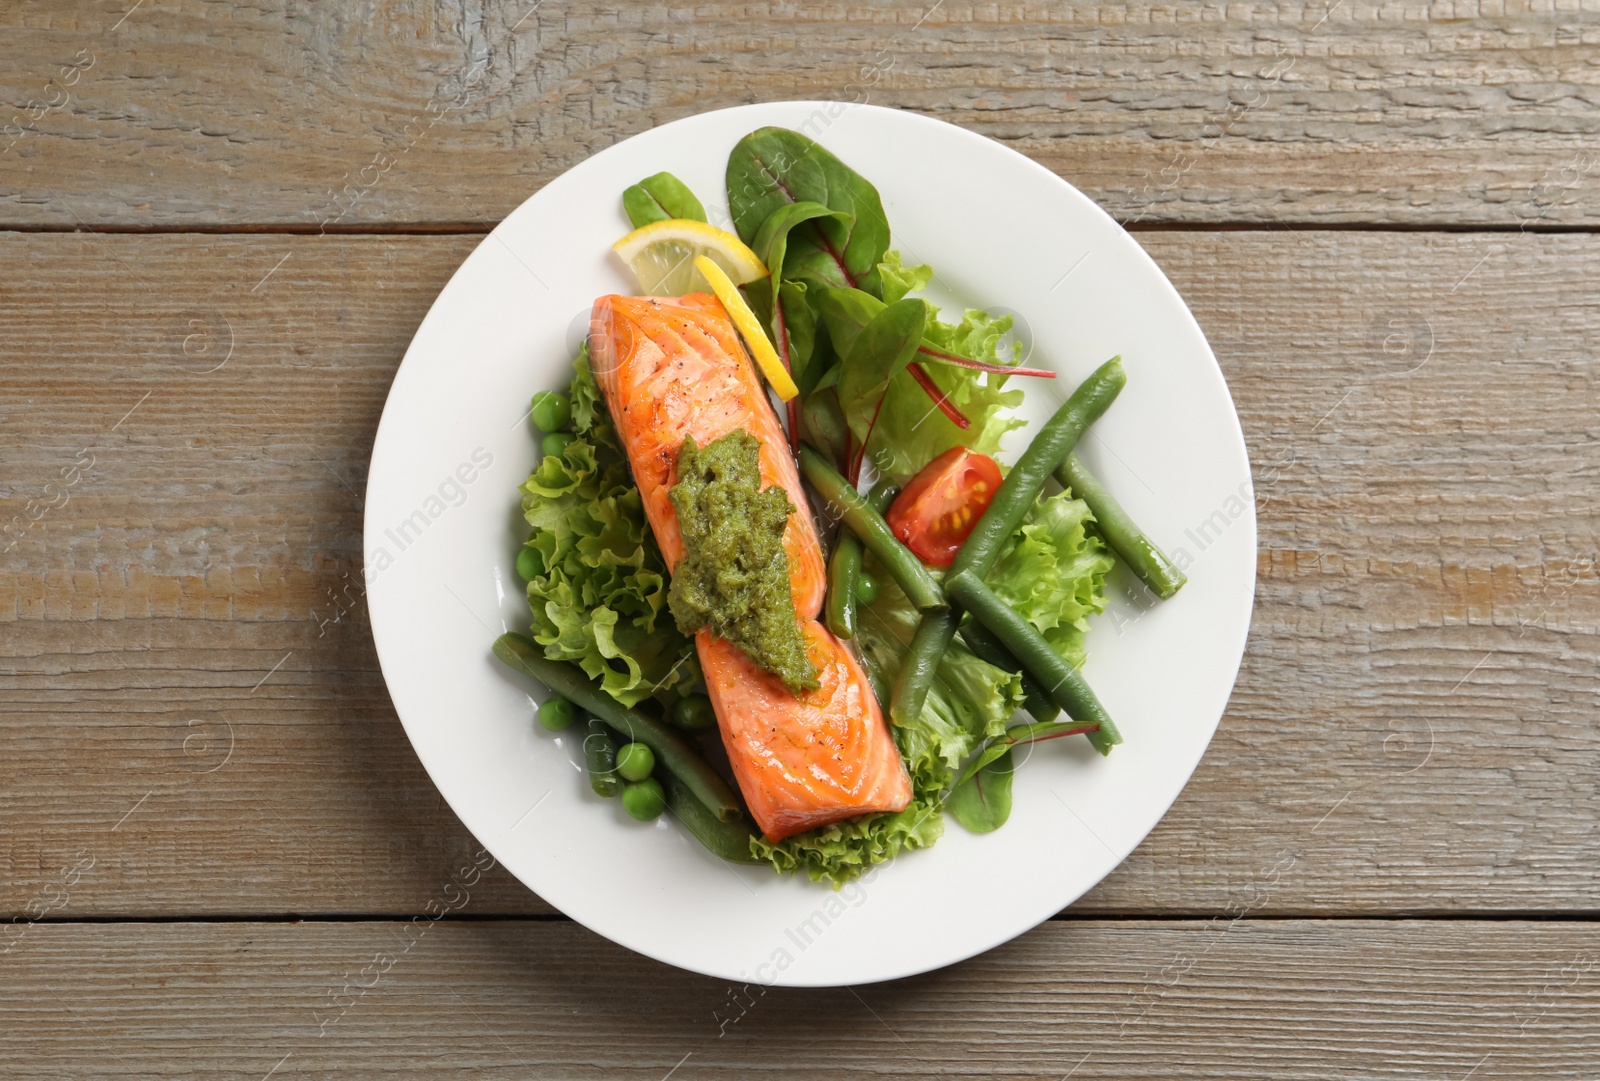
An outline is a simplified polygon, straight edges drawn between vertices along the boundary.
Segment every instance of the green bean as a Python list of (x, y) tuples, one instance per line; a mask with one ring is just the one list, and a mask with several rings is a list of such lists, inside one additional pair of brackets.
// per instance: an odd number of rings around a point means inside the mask
[(726, 861), (738, 863), (761, 863), (751, 852), (750, 841), (756, 835), (742, 815), (734, 821), (725, 821), (712, 814), (678, 777), (665, 771), (660, 778), (665, 791), (667, 806), (690, 833), (714, 855)]
[(828, 568), (828, 591), (826, 609), (826, 625), (839, 639), (853, 639), (857, 634), (855, 594), (856, 582), (860, 572), (861, 550), (859, 539), (847, 529), (840, 529)]
[(1007, 671), (1020, 673), (1024, 696), (1023, 708), (1040, 723), (1052, 722), (1060, 714), (1060, 708), (1038, 682), (988, 629), (975, 620), (969, 619), (959, 630), (969, 649), (981, 660)]
[[(839, 531), (829, 569), (827, 625), (840, 639), (853, 639), (857, 632), (857, 603), (861, 596), (863, 580), (871, 582), (860, 570), (862, 550), (860, 539), (847, 527)], [(881, 517), (897, 493), (898, 487), (881, 480), (865, 501)], [(872, 583), (872, 593), (876, 596), (876, 584)], [(871, 603), (869, 598), (860, 603)]]
[(863, 662), (863, 666), (873, 690), (875, 698), (883, 711), (887, 714), (890, 708), (892, 688), (886, 686), (882, 677), (878, 671), (873, 665)]
[(910, 725), (920, 716), (928, 692), (935, 678), (938, 666), (953, 637), (961, 616), (960, 611), (949, 609), (941, 611), (924, 612), (893, 688), (890, 709), (891, 722), (899, 726)]
[[(980, 582), (992, 568), (1006, 540), (1014, 534), (1037, 501), (1045, 483), (1058, 464), (1071, 451), (1089, 423), (1100, 416), (1119, 393), (1126, 379), (1119, 358), (1114, 357), (1089, 376), (1040, 430), (1002, 482), (998, 491), (955, 557), (946, 578), (970, 569)], [(932, 656), (942, 655), (953, 639), (957, 624), (946, 620), (931, 620), (925, 614), (915, 639)], [(903, 674), (895, 696), (905, 716), (919, 716), (932, 677), (915, 671), (910, 680)]]
[(590, 784), (595, 794), (608, 798), (618, 795), (623, 787), (623, 782), (617, 773), (616, 762), (618, 747), (616, 740), (610, 729), (597, 719), (589, 717), (585, 726), (584, 752)]
[(1123, 742), (1116, 726), (1078, 670), (1061, 657), (1031, 625), (1011, 608), (969, 569), (947, 577), (945, 584), (951, 595), (998, 638), (1001, 642), (1047, 690), (1053, 700), (1074, 720), (1097, 723), (1100, 730), (1087, 734), (1094, 746), (1103, 754), (1108, 754), (1111, 746)]
[(1014, 534), (1037, 501), (1047, 479), (1072, 450), (1086, 428), (1106, 410), (1127, 381), (1118, 356), (1113, 358), (1090, 375), (1074, 392), (1050, 420), (1046, 422), (1006, 476), (996, 494), (955, 557), (948, 573), (952, 576), (970, 569), (980, 583), (988, 575), (1005, 542)]
[(1169, 599), (1186, 583), (1186, 576), (1138, 526), (1110, 493), (1075, 454), (1071, 454), (1054, 472), (1058, 481), (1086, 504), (1094, 516), (1099, 533), (1133, 573), (1163, 599)]
[(636, 710), (624, 706), (593, 684), (578, 666), (547, 659), (536, 644), (518, 633), (505, 633), (495, 640), (493, 651), (503, 662), (538, 680), (630, 739), (648, 745), (664, 768), (678, 776), (710, 811), (723, 821), (735, 821), (743, 812), (739, 799), (691, 746), (676, 732), (664, 724)]
[(883, 518), (820, 454), (808, 445), (802, 445), (799, 458), (801, 472), (829, 505), (838, 510), (844, 523), (878, 559), (896, 580), (910, 601), (921, 610), (944, 609), (948, 603), (937, 583), (918, 559), (896, 538)]

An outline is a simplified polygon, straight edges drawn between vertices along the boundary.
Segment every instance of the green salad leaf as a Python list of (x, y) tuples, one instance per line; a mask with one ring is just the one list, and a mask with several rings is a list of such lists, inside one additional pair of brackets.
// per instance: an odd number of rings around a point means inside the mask
[(785, 276), (877, 292), (878, 266), (889, 244), (889, 228), (877, 190), (872, 184), (803, 133), (777, 127), (763, 127), (742, 138), (731, 151), (726, 171), (729, 206), (739, 237), (750, 245), (769, 218), (786, 205), (808, 202), (821, 204), (837, 216), (814, 218), (788, 235)]
[(765, 219), (751, 242), (751, 248), (768, 268), (769, 275), (745, 285), (747, 297), (758, 315), (769, 328), (776, 350), (804, 394), (822, 373), (810, 369), (814, 339), (815, 316), (806, 300), (806, 280), (785, 280), (785, 262), (790, 237), (797, 227), (825, 218), (849, 225), (851, 219), (849, 214), (831, 210), (820, 202), (802, 201), (781, 206)]
[(1076, 667), (1085, 661), (1083, 638), (1089, 627), (1087, 617), (1105, 610), (1107, 599), (1103, 582), (1115, 561), (1104, 541), (1084, 528), (1093, 519), (1086, 504), (1064, 492), (1040, 501), (1018, 533), (1006, 542), (986, 582), (1004, 600), (1035, 627), (1061, 656)]
[(946, 806), (950, 814), (967, 829), (977, 833), (991, 832), (1007, 822), (1011, 809), (1014, 762), (1010, 747), (1005, 747), (953, 788), (947, 800)]
[(571, 393), (574, 435), (559, 455), (546, 455), (521, 487), (524, 516), (533, 531), (525, 545), (537, 551), (542, 572), (526, 583), (532, 614), (532, 636), (550, 659), (576, 662), (620, 702), (631, 706), (652, 695), (670, 696), (688, 689), (699, 677), (691, 640), (679, 633), (668, 610), (668, 574), (643, 512), (641, 497), (617, 448), (617, 438), (592, 377), (586, 345), (577, 356)]
[[(903, 483), (943, 452), (959, 445), (994, 456), (1005, 433), (1026, 423), (1012, 414), (1024, 397), (1022, 390), (1005, 390), (1010, 377), (937, 362), (922, 363), (923, 370), (971, 424), (962, 430), (932, 404), (926, 392), (907, 372), (900, 371), (889, 384), (866, 455), (880, 474)], [(997, 318), (982, 310), (967, 309), (959, 323), (945, 323), (932, 303), (924, 301), (928, 309), (922, 344), (926, 347), (990, 364), (1012, 365), (1016, 362), (1009, 350), (1002, 356), (1001, 341), (1013, 323), (1009, 315)], [(928, 266), (903, 267), (899, 252), (888, 252), (880, 268), (886, 299), (892, 296), (904, 304), (906, 294), (925, 287), (933, 274)], [(928, 361), (927, 353), (918, 353), (916, 360)]]
[[(914, 356), (922, 337), (928, 309), (920, 300), (906, 299), (882, 308), (847, 344), (839, 346), (842, 357), (837, 392), (856, 446), (869, 445), (889, 388)], [(854, 290), (829, 290), (828, 295), (845, 292), (866, 295)]]
[(684, 183), (669, 172), (659, 172), (626, 189), (623, 194), (623, 206), (635, 230), (658, 221), (677, 219), (706, 221), (705, 211), (700, 201)]

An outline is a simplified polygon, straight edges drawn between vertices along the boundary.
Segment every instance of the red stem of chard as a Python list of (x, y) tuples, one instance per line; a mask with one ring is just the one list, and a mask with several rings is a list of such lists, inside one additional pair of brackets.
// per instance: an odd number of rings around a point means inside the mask
[[(866, 433), (850, 464), (848, 480), (852, 486), (858, 486), (861, 468), (866, 448), (870, 440), (882, 407), (884, 399), (880, 398)], [(847, 455), (848, 453), (848, 437), (847, 439)]]
[(948, 419), (959, 428), (964, 430), (970, 428), (970, 422), (953, 403), (949, 400), (920, 363), (913, 362), (906, 366), (913, 378)]
[[(792, 373), (790, 358), (789, 338), (780, 300), (774, 287), (773, 305), (778, 354), (786, 371)], [(797, 395), (786, 403), (786, 411), (791, 449), (797, 457), (800, 449), (800, 435), (799, 396)]]
[(918, 353), (937, 360), (974, 370), (997, 374), (1014, 375), (1053, 379), (1057, 377), (1055, 372), (1042, 369), (992, 364), (922, 346), (918, 348)]

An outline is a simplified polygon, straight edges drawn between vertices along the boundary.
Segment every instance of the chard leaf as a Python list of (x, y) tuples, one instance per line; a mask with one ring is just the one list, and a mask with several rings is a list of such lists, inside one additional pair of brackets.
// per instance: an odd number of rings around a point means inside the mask
[(977, 833), (992, 832), (1008, 820), (1012, 805), (1013, 760), (1010, 748), (1006, 747), (997, 755), (954, 787), (946, 802), (946, 810), (966, 828)]
[(783, 206), (808, 202), (819, 203), (842, 216), (810, 218), (789, 240), (785, 262), (787, 275), (837, 286), (858, 287), (872, 293), (878, 292), (878, 267), (889, 245), (889, 229), (877, 189), (830, 152), (801, 133), (778, 127), (764, 127), (745, 136), (731, 151), (726, 172), (729, 203), (738, 235), (751, 246), (764, 223)]
[(838, 396), (847, 423), (858, 447), (864, 448), (869, 440), (890, 382), (910, 362), (921, 342), (927, 314), (926, 303), (917, 299), (907, 299), (885, 307), (864, 326), (843, 350), (838, 386)]
[(854, 288), (818, 286), (808, 291), (808, 295), (814, 297), (814, 306), (829, 335), (833, 347), (842, 358), (848, 356), (855, 339), (866, 325), (884, 310), (885, 304), (870, 294)]
[(634, 229), (659, 221), (677, 219), (706, 221), (705, 211), (699, 200), (685, 184), (669, 172), (659, 172), (626, 189), (623, 194), (623, 206)]
[(781, 288), (782, 329), (787, 342), (791, 361), (791, 371), (802, 396), (810, 394), (834, 359), (826, 346), (826, 340), (819, 343), (817, 339), (817, 315), (807, 300), (807, 287), (804, 282), (784, 281)]
[[(838, 465), (841, 471), (848, 470), (849, 433), (834, 383), (830, 382), (815, 388), (806, 398), (800, 412), (802, 433), (806, 441)], [(824, 375), (824, 380), (836, 380), (838, 369), (837, 364)]]
[[(805, 300), (805, 281), (785, 281), (785, 264), (790, 238), (797, 226), (827, 218), (849, 225), (851, 215), (831, 210), (820, 202), (804, 201), (780, 206), (762, 224), (751, 244), (752, 249), (768, 268), (769, 274), (760, 288), (747, 289), (762, 306), (757, 309), (770, 328), (777, 351), (803, 394), (808, 392), (806, 384), (814, 342), (815, 315)], [(799, 250), (807, 250), (803, 241)]]
[(1001, 757), (1007, 755), (1013, 747), (1084, 733), (1098, 728), (1096, 724), (1069, 720), (1065, 721), (1039, 722), (1018, 726), (1007, 731), (988, 745), (963, 771), (957, 784), (963, 784)]

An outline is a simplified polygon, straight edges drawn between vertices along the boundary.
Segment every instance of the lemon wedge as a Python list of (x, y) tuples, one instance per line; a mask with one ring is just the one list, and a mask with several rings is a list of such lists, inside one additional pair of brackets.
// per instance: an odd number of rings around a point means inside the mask
[(693, 261), (697, 272), (704, 277), (749, 347), (758, 366), (781, 400), (786, 402), (797, 396), (798, 388), (782, 364), (758, 319), (728, 275), (707, 256), (699, 256)]
[(615, 243), (613, 248), (635, 273), (643, 293), (647, 295), (680, 295), (703, 290), (708, 284), (696, 268), (696, 259), (710, 259), (733, 284), (742, 284), (767, 276), (768, 270), (756, 254), (736, 236), (704, 222), (684, 219), (670, 219), (651, 223), (633, 231)]

